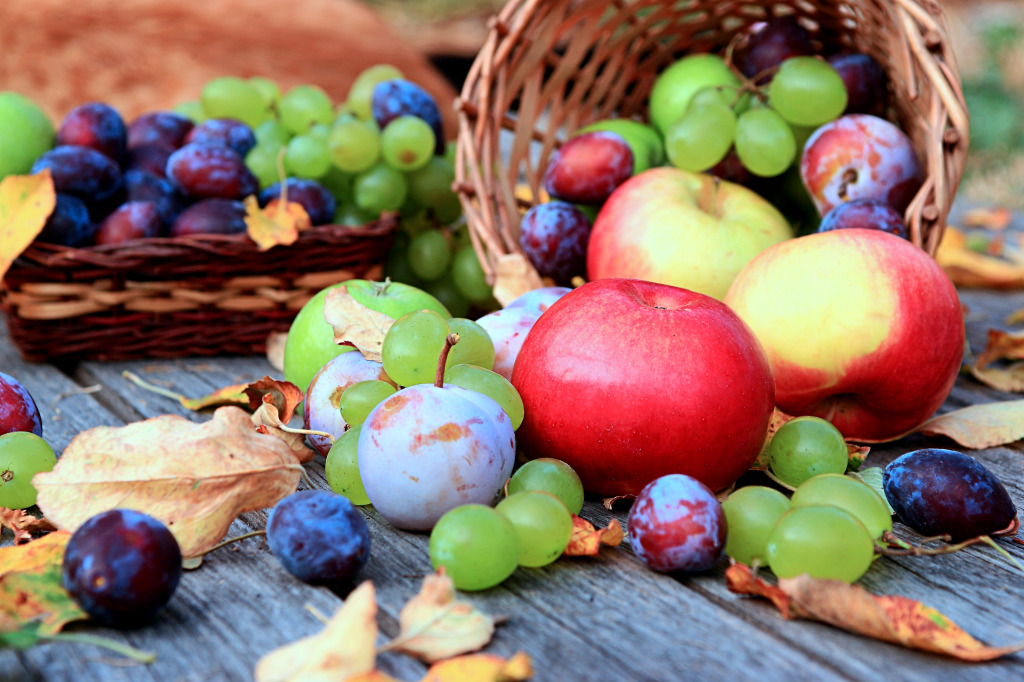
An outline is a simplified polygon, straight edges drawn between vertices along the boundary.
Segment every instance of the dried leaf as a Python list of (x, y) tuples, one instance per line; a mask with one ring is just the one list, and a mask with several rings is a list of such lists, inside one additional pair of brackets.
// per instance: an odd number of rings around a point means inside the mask
[(42, 635), (51, 635), (59, 632), (66, 623), (87, 618), (87, 614), (77, 605), (62, 585), (61, 568), (65, 549), (71, 533), (58, 531), (26, 544), (0, 548), (0, 632), (16, 632), (29, 621), (39, 621), (39, 627), (36, 633)]
[(16, 258), (31, 244), (44, 228), (47, 219), (54, 209), (57, 200), (49, 168), (33, 175), (9, 175), (0, 180), (0, 281)]
[(573, 531), (569, 542), (563, 554), (567, 556), (597, 556), (602, 545), (614, 547), (619, 545), (624, 537), (623, 529), (617, 519), (612, 519), (608, 527), (598, 530), (593, 524), (577, 515), (573, 515)]
[(602, 504), (605, 509), (609, 511), (613, 509), (615, 503), (624, 500), (633, 500), (637, 496), (630, 494), (622, 495), (603, 498)]
[(935, 256), (937, 262), (956, 285), (961, 286), (1004, 288), (1015, 288), (1024, 285), (1024, 265), (1010, 262), (991, 256), (978, 253), (970, 249), (966, 235), (961, 231), (952, 226), (947, 226), (943, 237)]
[(284, 369), (284, 354), (287, 337), (287, 332), (272, 332), (267, 338), (265, 343), (267, 360), (272, 367), (282, 373)]
[(508, 304), (526, 292), (546, 286), (535, 269), (521, 253), (501, 254), (496, 265), (495, 281), (493, 288), (494, 297), (504, 306)]
[(213, 407), (218, 407), (227, 405), (248, 406), (249, 400), (243, 391), (247, 384), (236, 384), (219, 389), (213, 393), (199, 398), (189, 398), (183, 395), (159, 386), (147, 382), (137, 375), (125, 369), (121, 375), (141, 388), (178, 401), (185, 408), (196, 411)]
[(321, 632), (279, 648), (262, 657), (255, 667), (255, 682), (335, 682), (374, 671), (376, 654), (375, 646), (378, 630), (376, 619), (377, 609), (373, 584), (365, 580), (352, 592)]
[(1024, 362), (1020, 362), (1000, 367), (991, 367), (980, 369), (976, 366), (972, 365), (968, 367), (969, 371), (977, 380), (994, 389), (1009, 393), (1024, 393)]
[(772, 586), (753, 576), (749, 568), (741, 564), (735, 564), (725, 571), (730, 591), (771, 599), (785, 618), (802, 618), (823, 622), (848, 631), (911, 648), (975, 662), (992, 660), (1024, 649), (1024, 643), (1002, 647), (989, 647), (975, 639), (938, 611), (912, 599), (894, 595), (875, 596), (859, 586), (839, 581), (814, 579), (804, 575), (796, 578), (779, 580), (778, 586)]
[(425, 576), (420, 592), (405, 604), (399, 615), (400, 633), (386, 648), (405, 652), (427, 662), (437, 661), (480, 649), (491, 640), (494, 630), (494, 621), (469, 603), (455, 598), (456, 593), (452, 579), (441, 572)]
[(16, 509), (0, 508), (0, 527), (6, 527), (12, 530), (15, 536), (14, 543), (18, 545), (32, 541), (31, 532), (45, 532), (57, 530), (46, 518), (38, 518), (27, 513), (22, 509)]
[(518, 682), (529, 679), (533, 674), (532, 660), (525, 652), (517, 652), (510, 660), (491, 654), (478, 654), (458, 657), (434, 664), (420, 682)]
[(284, 423), (288, 423), (294, 414), (297, 407), (304, 399), (303, 391), (293, 383), (274, 379), (269, 376), (264, 376), (263, 378), (248, 385), (242, 392), (248, 397), (249, 408), (254, 411), (260, 408), (265, 401), (267, 395), (271, 396), (273, 404), (277, 409), (280, 420)]
[(384, 337), (395, 319), (371, 309), (359, 302), (349, 294), (345, 286), (332, 288), (327, 292), (324, 303), (324, 316), (327, 322), (333, 328), (335, 344), (354, 346), (367, 359), (381, 362), (381, 350)]
[(1024, 331), (1014, 332), (991, 328), (988, 332), (988, 341), (986, 347), (978, 356), (975, 363), (978, 368), (983, 368), (998, 360), (1024, 360)]
[(262, 252), (279, 245), (291, 245), (297, 240), (300, 232), (311, 226), (310, 219), (304, 207), (298, 203), (276, 200), (271, 201), (262, 210), (255, 195), (250, 195), (243, 200), (246, 208), (245, 221), (248, 235)]
[(915, 431), (931, 436), (947, 436), (966, 448), (982, 449), (1014, 442), (1024, 438), (1024, 399), (974, 405), (934, 417), (918, 427)]
[(178, 416), (165, 415), (121, 427), (98, 427), (84, 431), (73, 439), (52, 471), (37, 474), (32, 481), (38, 491), (37, 504), (58, 528), (72, 531), (96, 513), (118, 507), (137, 509), (163, 521), (176, 536), (184, 557), (199, 555), (223, 538), (232, 521), (242, 512), (269, 507), (296, 490), (302, 468), (291, 452), (280, 440), (256, 433), (248, 414), (240, 408), (230, 406), (217, 409), (212, 419), (199, 425)]
[(963, 215), (961, 220), (965, 226), (969, 227), (984, 228), (994, 230), (1004, 230), (1011, 224), (1013, 215), (1011, 210), (1001, 207), (996, 207), (992, 208), (977, 208), (966, 211)]
[(283, 442), (289, 449), (299, 463), (305, 463), (313, 460), (315, 453), (305, 442), (305, 433), (292, 430), (283, 422), (279, 415), (273, 393), (264, 393), (261, 398), (259, 406), (251, 416), (250, 420), (259, 433), (273, 436)]

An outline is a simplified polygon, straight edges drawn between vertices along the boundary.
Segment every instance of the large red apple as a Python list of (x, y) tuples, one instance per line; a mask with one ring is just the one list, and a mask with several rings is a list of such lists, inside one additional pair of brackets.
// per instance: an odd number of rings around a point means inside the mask
[(674, 472), (690, 475), (714, 490), (728, 486), (750, 467), (762, 447), (774, 405), (774, 382), (764, 353), (751, 331), (727, 306), (711, 297), (673, 286), (632, 279), (610, 278), (585, 284), (560, 298), (537, 320), (523, 344), (513, 368), (512, 381), (522, 397), (526, 416), (517, 434), (521, 450), (530, 458), (555, 457), (575, 468), (588, 492), (609, 496), (638, 494), (649, 481)]
[(628, 180), (616, 189), (602, 207), (591, 232), (587, 248), (587, 273), (590, 280), (619, 277), (636, 278), (687, 288), (721, 300), (733, 279), (747, 262), (768, 247), (793, 236), (791, 227), (775, 207), (750, 189), (706, 174), (693, 173), (669, 167), (648, 170)]
[(777, 245), (757, 257), (738, 275), (725, 300), (756, 334), (768, 355), (776, 378), (778, 408), (792, 415), (816, 415), (832, 422), (849, 439), (864, 442), (886, 441), (909, 431), (927, 420), (947, 398), (960, 368), (964, 343), (964, 322), (956, 289), (939, 266), (923, 251), (906, 240), (882, 231), (856, 228), (813, 234)]

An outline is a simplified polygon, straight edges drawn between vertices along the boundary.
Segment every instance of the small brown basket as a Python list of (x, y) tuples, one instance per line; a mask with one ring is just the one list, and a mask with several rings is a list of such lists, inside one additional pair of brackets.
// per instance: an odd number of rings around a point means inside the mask
[(119, 360), (141, 358), (262, 354), (270, 332), (287, 330), (301, 306), (323, 287), (351, 278), (380, 279), (383, 262), (398, 226), (397, 216), (385, 215), (378, 221), (357, 227), (326, 225), (305, 229), (294, 244), (260, 251), (247, 234), (209, 235), (141, 240), (120, 245), (74, 248), (34, 243), (15, 262), (0, 283), (0, 306), (5, 314), (10, 336), (26, 360), (82, 359)]
[[(934, 256), (965, 165), (968, 142), (968, 116), (940, 5), (934, 0), (629, 0), (510, 0), (493, 22), (487, 40), (472, 67), (456, 104), (460, 119), (455, 181), (474, 243), (490, 281), (517, 277), (520, 286), (540, 286), (541, 280), (521, 252), (518, 226), (523, 211), (538, 201), (545, 169), (553, 151), (575, 130), (592, 121), (613, 116), (644, 118), (646, 100), (659, 70), (686, 53), (722, 50), (737, 32), (777, 16), (793, 14), (818, 40), (872, 55), (886, 70), (892, 89), (891, 100), (898, 122), (910, 137), (927, 176), (904, 215), (913, 242)], [(524, 182), (530, 191), (516, 196), (516, 184)]]

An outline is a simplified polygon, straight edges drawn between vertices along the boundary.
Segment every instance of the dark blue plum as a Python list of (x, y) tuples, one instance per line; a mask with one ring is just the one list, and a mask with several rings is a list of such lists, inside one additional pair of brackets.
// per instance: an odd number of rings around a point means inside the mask
[(902, 215), (888, 203), (879, 199), (861, 198), (839, 204), (833, 208), (823, 217), (817, 232), (824, 232), (838, 229), (857, 228), (881, 230), (906, 239), (908, 234)]
[(877, 61), (864, 53), (840, 53), (830, 56), (827, 60), (837, 71), (844, 81), (848, 94), (848, 102), (844, 114), (862, 113), (883, 117), (885, 112), (887, 100), (887, 77), (885, 71)]
[(47, 220), (42, 231), (37, 237), (37, 241), (77, 248), (91, 244), (97, 227), (95, 223), (91, 220), (88, 208), (82, 200), (75, 196), (63, 193), (57, 193), (55, 208)]
[(949, 535), (954, 542), (997, 532), (1006, 529), (1016, 517), (1016, 509), (1004, 486), (992, 472), (974, 458), (962, 453), (950, 450), (927, 448), (904, 454), (887, 465), (883, 474), (883, 489), (890, 504), (903, 523), (925, 536)]
[(177, 148), (184, 144), (184, 138), (195, 124), (188, 118), (176, 113), (167, 111), (158, 111), (143, 114), (129, 124), (127, 130), (127, 145), (129, 149), (146, 145), (157, 144)]
[(0, 435), (13, 432), (30, 432), (42, 437), (42, 425), (40, 416), (36, 403), (26, 388), (15, 378), (0, 371)]
[(520, 244), (527, 257), (542, 276), (552, 278), (558, 284), (567, 285), (573, 276), (580, 275), (585, 271), (587, 246), (591, 229), (590, 221), (583, 212), (571, 204), (558, 200), (533, 206), (524, 216), (521, 223)]
[(439, 155), (445, 154), (445, 141), (441, 113), (433, 96), (420, 86), (407, 80), (394, 79), (379, 83), (374, 87), (371, 103), (372, 115), (382, 131), (390, 121), (400, 116), (410, 115), (418, 117), (430, 124), (436, 139), (435, 153)]
[[(813, 55), (815, 51), (809, 32), (797, 20), (794, 15), (787, 15), (772, 20), (750, 36), (733, 51), (733, 63), (748, 79), (778, 66), (786, 59), (797, 56)], [(769, 76), (758, 82), (770, 80)]]
[[(328, 224), (332, 222), (336, 211), (336, 200), (332, 193), (315, 180), (298, 178), (292, 178), (287, 180), (287, 197), (289, 202), (294, 202), (303, 206), (309, 216), (312, 225)], [(260, 192), (259, 197), (260, 206), (266, 206), (272, 199), (280, 198), (281, 188), (281, 183), (277, 182)]]
[(105, 103), (91, 102), (76, 107), (70, 111), (61, 123), (56, 133), (56, 146), (70, 145), (87, 147), (98, 151), (117, 163), (121, 162), (125, 155), (127, 138), (127, 128), (119, 112)]
[(165, 178), (143, 170), (132, 169), (125, 172), (123, 177), (125, 201), (148, 201), (154, 203), (164, 225), (169, 226), (177, 215), (180, 209), (180, 198), (174, 186)]
[(202, 144), (218, 144), (230, 147), (244, 157), (256, 144), (256, 139), (253, 129), (243, 122), (234, 119), (222, 118), (220, 119), (210, 119), (193, 127), (184, 140), (185, 144), (197, 143)]
[(63, 586), (93, 620), (115, 627), (135, 627), (149, 622), (172, 597), (179, 583), (182, 572), (182, 557), (178, 543), (173, 535), (161, 521), (143, 513), (126, 509), (114, 509), (93, 516), (77, 529), (68, 542), (63, 561), (62, 572)]
[(247, 210), (241, 201), (229, 199), (212, 198), (198, 201), (183, 210), (170, 226), (169, 236), (174, 237), (196, 234), (236, 234), (246, 231), (245, 216)]
[(266, 530), (268, 544), (286, 570), (302, 581), (313, 584), (342, 585), (352, 580), (367, 561), (370, 551), (370, 537), (366, 521), (347, 498), (332, 492), (320, 490), (303, 490), (284, 498), (270, 512)]
[(33, 164), (30, 172), (34, 174), (49, 168), (57, 192), (76, 195), (91, 206), (104, 203), (120, 190), (121, 172), (119, 165), (103, 154), (91, 148), (70, 145), (56, 147), (40, 156)]
[(117, 244), (133, 240), (157, 237), (163, 233), (163, 224), (158, 207), (151, 201), (129, 201), (121, 205), (108, 215), (99, 225), (94, 238), (94, 244), (99, 245), (106, 245)]
[(259, 182), (246, 165), (243, 157), (231, 148), (220, 145), (196, 144), (187, 144), (172, 154), (168, 160), (166, 176), (182, 193), (192, 198), (214, 198), (241, 199), (258, 191)]
[(141, 145), (128, 149), (124, 166), (125, 170), (142, 170), (160, 177), (166, 177), (167, 161), (177, 148), (163, 144), (155, 143), (153, 144)]

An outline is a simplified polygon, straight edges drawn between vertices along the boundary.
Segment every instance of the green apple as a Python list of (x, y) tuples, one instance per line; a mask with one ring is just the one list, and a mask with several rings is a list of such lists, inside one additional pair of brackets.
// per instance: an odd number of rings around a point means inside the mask
[(721, 56), (709, 54), (698, 54), (685, 57), (671, 65), (660, 74), (653, 85), (648, 102), (651, 121), (654, 127), (663, 135), (667, 132), (668, 128), (686, 112), (692, 98), (698, 91), (710, 86), (722, 86), (720, 94), (725, 105), (731, 104), (741, 83), (737, 75), (731, 71)]
[(25, 96), (12, 91), (2, 91), (0, 95), (0, 178), (10, 174), (24, 174), (30, 171), (33, 163), (39, 156), (53, 147), (55, 139), (55, 130), (53, 124), (41, 108)]
[(32, 482), (35, 473), (51, 471), (57, 462), (53, 449), (40, 437), (33, 433), (16, 431), (0, 435), (0, 507), (11, 509), (23, 509), (36, 504), (37, 491)]
[(443, 304), (434, 297), (420, 289), (403, 283), (387, 281), (381, 282), (356, 279), (332, 285), (315, 294), (302, 308), (291, 325), (287, 338), (284, 354), (284, 370), (285, 380), (295, 384), (305, 391), (316, 372), (331, 359), (354, 348), (335, 344), (332, 327), (325, 320), (323, 312), (325, 299), (329, 290), (338, 287), (345, 287), (353, 299), (370, 309), (396, 319), (409, 312), (422, 309), (434, 310), (448, 318), (450, 314)]
[(650, 126), (635, 120), (619, 118), (601, 120), (590, 124), (578, 130), (576, 135), (599, 130), (614, 132), (622, 136), (632, 149), (634, 157), (634, 176), (651, 167), (659, 166), (665, 164), (665, 152), (661, 138), (657, 131)]

